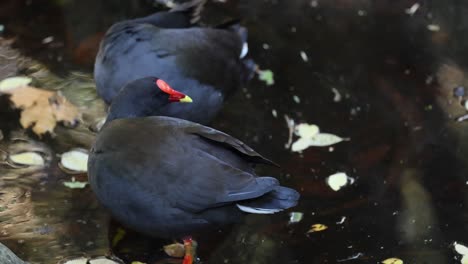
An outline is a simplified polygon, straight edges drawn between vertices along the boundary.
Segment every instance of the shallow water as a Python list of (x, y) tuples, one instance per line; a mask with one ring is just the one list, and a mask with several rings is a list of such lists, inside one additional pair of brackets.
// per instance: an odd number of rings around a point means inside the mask
[[(249, 30), (249, 52), (262, 69), (272, 69), (275, 83), (272, 87), (256, 79), (231, 99), (213, 126), (241, 139), (280, 165), (281, 169), (259, 167), (261, 174), (276, 176), (286, 185), (300, 190), (302, 197), (299, 205), (291, 210), (304, 213), (303, 221), (288, 225), (288, 212), (271, 216), (248, 216), (246, 222), (211, 238), (200, 237), (201, 260), (205, 263), (375, 263), (391, 257), (398, 257), (406, 263), (459, 263), (460, 255), (453, 250), (453, 242), (468, 244), (468, 215), (466, 211), (468, 194), (466, 123), (454, 120), (467, 112), (452, 94), (455, 87), (467, 85), (465, 48), (468, 44), (466, 11), (468, 4), (458, 1), (424, 1), (412, 16), (404, 11), (415, 3), (411, 1), (269, 1), (244, 1), (210, 2), (203, 14), (203, 21), (214, 24), (228, 17), (240, 17)], [(26, 261), (55, 264), (59, 258), (83, 254), (102, 255), (108, 251), (108, 215), (95, 200), (89, 188), (72, 190), (63, 187), (62, 182), (69, 177), (58, 169), (55, 155), (73, 147), (88, 147), (94, 136), (87, 131), (61, 128), (56, 138), (43, 140), (51, 156), (50, 166), (42, 171), (1, 169), (1, 183), (0, 240)], [(49, 67), (60, 78), (69, 80), (63, 92), (79, 105), (97, 105), (90, 118), (101, 114), (103, 108), (87, 85), (80, 86), (64, 77), (71, 71), (78, 70), (89, 73), (100, 36), (112, 22), (153, 12), (150, 1), (27, 1), (7, 0), (0, 3), (0, 23), (5, 26), (4, 37), (17, 37), (13, 47)], [(310, 147), (300, 154), (285, 148), (289, 136), (284, 114), (296, 121), (316, 124), (324, 131), (352, 139), (329, 148)], [(129, 235), (114, 252), (125, 260), (155, 261), (161, 256), (158, 244), (136, 235)], [(1, 143), (2, 149), (11, 147), (16, 114), (2, 110), (0, 116), (6, 137)], [(330, 175), (339, 171), (345, 172), (356, 181), (335, 193), (324, 181)], [(24, 67), (11, 67), (0, 71), (3, 77), (18, 74)], [(329, 226), (324, 231), (307, 234), (310, 226), (319, 223)], [(333, 88), (343, 97), (335, 103)], [(43, 44), (45, 38), (51, 36), (52, 42)]]

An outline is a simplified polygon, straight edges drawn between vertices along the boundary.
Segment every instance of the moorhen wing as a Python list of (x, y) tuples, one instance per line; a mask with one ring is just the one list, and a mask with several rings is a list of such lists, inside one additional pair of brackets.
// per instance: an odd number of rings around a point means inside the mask
[(114, 24), (107, 32), (102, 42), (95, 62), (94, 75), (98, 93), (109, 105), (122, 87), (130, 81), (149, 76), (157, 76), (171, 84), (176, 89), (191, 96), (194, 100), (193, 104), (175, 105), (171, 104), (163, 106), (158, 110), (163, 115), (176, 117), (207, 125), (220, 110), (225, 99), (237, 89), (247, 83), (254, 73), (255, 64), (252, 60), (245, 58), (247, 50), (247, 30), (235, 22), (227, 23), (217, 28), (195, 27), (191, 20), (196, 17), (204, 1), (196, 0), (181, 5), (171, 11), (159, 12), (149, 16), (125, 21)]
[(151, 77), (134, 80), (126, 85), (112, 103), (108, 119), (99, 133), (90, 153), (88, 165), (89, 182), (101, 203), (108, 208), (116, 219), (126, 226), (144, 234), (161, 238), (180, 238), (195, 231), (236, 222), (246, 213), (271, 214), (295, 206), (299, 198), (299, 193), (292, 189), (280, 186), (278, 180), (272, 177), (260, 177), (255, 174), (253, 166), (257, 164), (274, 164), (232, 136), (203, 125), (173, 117), (160, 116), (157, 110), (171, 104), (176, 107), (182, 104), (176, 102), (191, 102), (190, 97), (173, 89), (163, 80)]

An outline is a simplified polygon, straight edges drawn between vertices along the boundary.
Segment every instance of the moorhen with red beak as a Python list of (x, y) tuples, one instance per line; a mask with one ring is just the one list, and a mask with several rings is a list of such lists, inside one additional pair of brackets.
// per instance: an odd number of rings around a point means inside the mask
[(217, 130), (189, 121), (171, 117), (159, 116), (158, 110), (170, 105), (177, 107), (180, 103), (193, 101), (187, 95), (173, 89), (164, 80), (149, 77), (133, 81), (126, 85), (112, 103), (108, 119), (99, 133), (90, 153), (88, 165), (89, 181), (93, 190), (102, 204), (109, 209), (115, 218), (127, 227), (150, 236), (165, 238), (180, 238), (202, 229), (220, 226), (238, 221), (246, 213), (272, 214), (297, 205), (299, 193), (292, 189), (280, 186), (278, 180), (272, 177), (260, 177), (256, 175), (253, 168), (255, 164), (274, 164), (237, 139)]
[(255, 64), (252, 60), (245, 58), (247, 51), (247, 30), (236, 23), (228, 23), (216, 28), (197, 27), (192, 23), (193, 18), (197, 16), (205, 0), (194, 0), (167, 12), (158, 12), (149, 16), (125, 21), (117, 23), (108, 30), (102, 42), (95, 62), (94, 75), (98, 93), (109, 105), (123, 86), (131, 81), (148, 76), (159, 76), (181, 92), (189, 94), (194, 100), (193, 104), (177, 105), (170, 104), (163, 106), (159, 109), (160, 114), (184, 119), (203, 124), (208, 124), (220, 110), (225, 99), (240, 87), (245, 85), (254, 73)]

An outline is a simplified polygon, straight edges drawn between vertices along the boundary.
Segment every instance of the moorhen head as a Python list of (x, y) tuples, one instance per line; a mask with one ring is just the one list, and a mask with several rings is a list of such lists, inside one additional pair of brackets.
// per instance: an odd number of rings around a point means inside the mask
[(189, 102), (190, 98), (184, 94), (174, 90), (165, 82), (157, 78), (144, 78), (128, 83), (112, 103), (108, 120), (99, 133), (89, 156), (88, 169), (90, 185), (103, 205), (108, 208), (116, 219), (129, 228), (148, 235), (163, 238), (179, 238), (200, 230), (237, 222), (246, 213), (270, 214), (295, 206), (299, 198), (298, 192), (289, 188), (280, 186), (278, 180), (272, 177), (260, 177), (255, 174), (253, 166), (260, 163), (274, 164), (240, 141), (220, 131), (189, 121), (171, 117), (148, 115), (159, 114), (156, 110), (169, 105), (179, 106), (178, 102)]
[(237, 89), (245, 84), (252, 77), (255, 65), (253, 61), (244, 57), (247, 51), (247, 31), (237, 23), (228, 23), (216, 28), (208, 28), (196, 27), (191, 22), (194, 13), (198, 13), (203, 0), (195, 0), (168, 12), (158, 12), (147, 17), (134, 19), (117, 23), (108, 30), (102, 42), (95, 62), (94, 75), (98, 93), (106, 103), (110, 104), (123, 86), (131, 81), (148, 76), (157, 76), (171, 84), (175, 89), (188, 94), (194, 99), (194, 103), (176, 107), (169, 105), (158, 109), (162, 115), (176, 117), (204, 124), (208, 124), (220, 110), (225, 99)]

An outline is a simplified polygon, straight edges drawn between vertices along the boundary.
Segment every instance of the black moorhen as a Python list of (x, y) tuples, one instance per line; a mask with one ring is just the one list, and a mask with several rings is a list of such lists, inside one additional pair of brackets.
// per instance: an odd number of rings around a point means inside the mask
[(191, 19), (198, 14), (204, 0), (194, 0), (178, 7), (168, 12), (159, 12), (149, 16), (117, 23), (109, 29), (101, 43), (95, 63), (94, 73), (98, 94), (109, 104), (124, 85), (131, 81), (148, 76), (157, 76), (171, 84), (175, 88), (190, 95), (194, 100), (193, 104), (162, 106), (159, 112), (163, 115), (181, 118), (203, 124), (208, 124), (220, 110), (225, 99), (238, 88), (246, 84), (253, 74), (255, 66), (253, 61), (245, 58), (247, 50), (247, 31), (237, 23), (227, 23), (217, 28), (208, 28), (196, 27), (191, 23)]
[(270, 214), (295, 206), (299, 198), (299, 193), (292, 189), (280, 186), (277, 179), (270, 177), (258, 177), (254, 172), (253, 166), (260, 163), (274, 164), (237, 139), (214, 129), (192, 122), (176, 118), (163, 116), (147, 116), (151, 114), (159, 114), (153, 109), (161, 109), (173, 102), (191, 102), (190, 98), (184, 94), (174, 90), (165, 82), (160, 79), (149, 77), (129, 82), (112, 102), (108, 119), (99, 134), (89, 156), (88, 169), (90, 185), (103, 205), (108, 208), (116, 219), (129, 228), (151, 236), (163, 238), (178, 238), (206, 228), (237, 222), (244, 212), (266, 214)]

